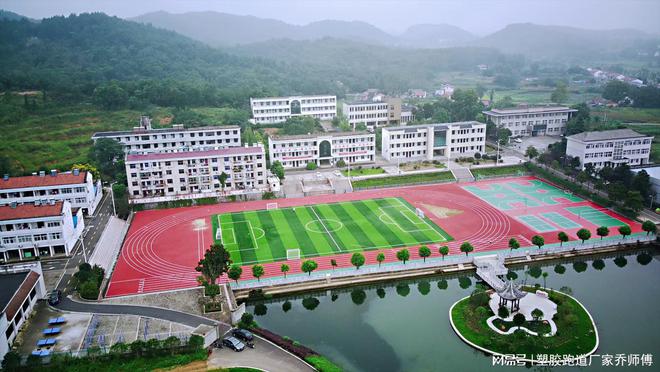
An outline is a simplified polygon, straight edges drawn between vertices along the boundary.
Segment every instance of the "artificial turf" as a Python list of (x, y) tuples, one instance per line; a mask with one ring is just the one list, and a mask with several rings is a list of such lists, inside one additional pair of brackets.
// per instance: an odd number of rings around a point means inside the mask
[[(414, 208), (401, 198), (374, 199), (273, 209), (221, 214), (211, 217), (215, 234), (231, 254), (234, 263), (244, 265), (282, 260), (287, 259), (287, 249), (300, 249), (300, 257), (311, 257), (341, 253), (446, 242), (452, 239), (449, 235), (428, 218), (423, 218), (417, 215)], [(221, 233), (216, 235), (218, 227), (222, 228)]]

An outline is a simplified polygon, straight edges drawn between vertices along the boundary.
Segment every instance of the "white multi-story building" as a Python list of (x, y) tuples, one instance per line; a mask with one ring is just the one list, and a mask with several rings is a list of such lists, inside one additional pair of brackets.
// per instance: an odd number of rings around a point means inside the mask
[(375, 134), (366, 132), (343, 132), (341, 133), (329, 133), (305, 135), (279, 136), (270, 136), (269, 141), (269, 153), (272, 161), (280, 161), (284, 168), (305, 168), (309, 162), (314, 163), (319, 166), (334, 165), (341, 159), (349, 165), (371, 163), (375, 161)]
[[(147, 203), (169, 201), (179, 199), (192, 199), (204, 197), (225, 196), (267, 191), (270, 189), (267, 180), (269, 173), (266, 167), (264, 146), (260, 145), (255, 146), (235, 147), (222, 149), (127, 155), (125, 163), (128, 183), (129, 199), (130, 203)], [(223, 172), (226, 176), (224, 187), (221, 181)]]
[(102, 188), (100, 180), (94, 181), (91, 172), (75, 170), (61, 173), (53, 169), (48, 175), (43, 171), (34, 173), (30, 176), (12, 177), (6, 174), (0, 182), (0, 205), (5, 205), (13, 203), (33, 203), (38, 201), (44, 204), (49, 201), (68, 201), (73, 209), (81, 208), (86, 215), (92, 215), (96, 209), (102, 197)]
[(318, 95), (316, 96), (302, 96), (280, 97), (256, 98), (250, 98), (250, 104), (252, 112), (254, 124), (270, 124), (283, 122), (294, 116), (308, 116), (322, 120), (332, 120), (337, 114), (337, 100), (335, 95)]
[(546, 106), (542, 107), (533, 107), (506, 109), (492, 109), (482, 113), (495, 124), (498, 128), (506, 128), (510, 130), (513, 136), (541, 136), (545, 135), (554, 136), (558, 136), (565, 133), (566, 124), (571, 117), (578, 110), (560, 106)]
[(152, 129), (150, 118), (142, 116), (140, 120), (140, 126), (136, 127), (131, 131), (98, 132), (91, 137), (95, 141), (102, 138), (114, 139), (124, 145), (126, 153), (139, 153), (170, 152), (183, 149), (222, 148), (241, 146), (241, 131), (239, 126), (208, 126), (192, 128), (186, 128), (181, 124), (176, 124), (172, 128)]
[(401, 99), (389, 97), (374, 97), (373, 99), (364, 101), (344, 102), (342, 112), (350, 124), (354, 129), (357, 124), (361, 123), (365, 124), (368, 128), (373, 129), (377, 127), (388, 125), (397, 125), (401, 124)]
[(572, 135), (567, 137), (566, 156), (578, 157), (583, 168), (588, 164), (592, 164), (597, 168), (601, 168), (607, 166), (615, 166), (621, 164), (626, 164), (633, 166), (648, 164), (653, 137), (641, 134), (629, 129), (616, 129), (616, 130), (585, 132)]
[(414, 121), (415, 119), (414, 112), (414, 108), (411, 106), (402, 106), (401, 110), (400, 119), (400, 124), (403, 125)]
[(81, 209), (72, 212), (71, 204), (67, 201), (51, 201), (45, 204), (38, 202), (27, 204), (18, 204), (14, 203), (0, 207), (0, 239), (2, 256), (0, 257), (4, 262), (45, 257), (69, 255), (74, 247), (84, 228), (84, 221)]
[(29, 318), (34, 308), (39, 300), (45, 298), (46, 292), (40, 261), (35, 261), (28, 263), (23, 263), (12, 265), (3, 265), (0, 277), (0, 286), (2, 290), (0, 297), (0, 307), (1, 311), (0, 318), (0, 361), (9, 352), (19, 332), (22, 328), (24, 324)]
[(486, 124), (473, 121), (469, 122), (462, 122), (393, 127), (386, 127), (382, 129), (382, 155), (386, 160), (391, 161), (431, 160), (436, 156), (448, 158), (455, 158), (463, 156), (471, 156), (478, 152), (485, 153)]

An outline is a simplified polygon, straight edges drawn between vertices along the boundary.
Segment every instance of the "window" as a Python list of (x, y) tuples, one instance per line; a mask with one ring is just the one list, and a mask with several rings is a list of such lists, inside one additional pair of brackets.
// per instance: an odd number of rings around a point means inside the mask
[(38, 235), (34, 235), (34, 241), (44, 241), (48, 239), (47, 234), (36, 234)]
[(52, 222), (48, 222), (47, 226), (50, 228), (51, 227), (58, 227), (60, 226), (60, 222), (58, 221), (50, 221)]

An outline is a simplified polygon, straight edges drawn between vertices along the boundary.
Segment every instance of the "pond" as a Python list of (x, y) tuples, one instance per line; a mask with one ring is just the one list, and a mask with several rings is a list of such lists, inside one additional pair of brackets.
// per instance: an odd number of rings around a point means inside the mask
[[(467, 274), (460, 276), (441, 276), (369, 286), (362, 286), (299, 296), (284, 297), (261, 303), (249, 304), (248, 311), (255, 312), (255, 320), (263, 327), (300, 342), (326, 356), (348, 371), (477, 371), (503, 367), (492, 367), (492, 358), (469, 347), (456, 336), (449, 323), (448, 312), (451, 305), (474, 290), (477, 280), (475, 276)], [(567, 287), (592, 315), (598, 327), (601, 344), (596, 354), (652, 354), (660, 358), (660, 324), (657, 320), (657, 309), (660, 302), (660, 256), (651, 251), (630, 251), (618, 256), (601, 256), (585, 257), (572, 261), (537, 263), (535, 270), (527, 266), (514, 267), (518, 281), (525, 281), (529, 284), (544, 283), (540, 272), (547, 272), (547, 287), (557, 289)], [(590, 370), (601, 367), (601, 358), (594, 358)], [(560, 275), (554, 268), (559, 263), (566, 269)]]

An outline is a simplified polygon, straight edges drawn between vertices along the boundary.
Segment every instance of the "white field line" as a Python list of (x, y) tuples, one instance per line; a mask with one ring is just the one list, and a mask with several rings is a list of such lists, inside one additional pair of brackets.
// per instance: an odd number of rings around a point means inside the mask
[(342, 250), (332, 235), (329, 230), (323, 222), (320, 217), (317, 213), (313, 207), (309, 206), (307, 208), (312, 210), (312, 211), (317, 219), (317, 221), (321, 224), (328, 235), (332, 240), (338, 250), (341, 252)]

